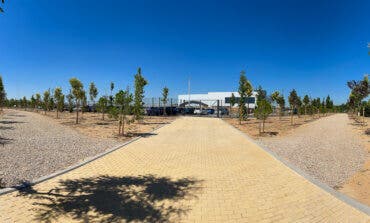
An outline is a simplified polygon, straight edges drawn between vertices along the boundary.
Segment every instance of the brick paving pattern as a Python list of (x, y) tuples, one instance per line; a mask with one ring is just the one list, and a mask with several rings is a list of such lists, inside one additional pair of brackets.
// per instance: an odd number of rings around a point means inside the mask
[(24, 190), (11, 193), (0, 196), (0, 222), (36, 222), (40, 221), (63, 222), (269, 222), (370, 222), (370, 217), (338, 199), (310, 182), (281, 163), (255, 144), (247, 140), (244, 135), (221, 120), (210, 118), (197, 118), (188, 117), (181, 118), (149, 135), (101, 158), (65, 174), (51, 179)]

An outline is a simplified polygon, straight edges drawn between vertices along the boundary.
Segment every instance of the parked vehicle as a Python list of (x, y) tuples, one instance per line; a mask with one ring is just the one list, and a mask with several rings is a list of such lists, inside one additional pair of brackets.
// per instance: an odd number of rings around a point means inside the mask
[(218, 113), (220, 115), (229, 115), (229, 112), (227, 108), (223, 108), (223, 107), (219, 109), (216, 113), (217, 114)]
[(211, 115), (215, 113), (215, 110), (211, 108), (205, 110), (207, 115)]

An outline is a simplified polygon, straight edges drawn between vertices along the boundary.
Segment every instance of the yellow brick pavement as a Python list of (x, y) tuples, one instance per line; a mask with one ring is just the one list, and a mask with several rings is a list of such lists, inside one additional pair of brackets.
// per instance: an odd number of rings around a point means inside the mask
[(291, 170), (259, 147), (245, 138), (242, 133), (218, 119), (206, 118), (186, 118), (178, 119), (172, 123), (156, 131), (154, 135), (143, 138), (101, 158), (72, 171), (41, 183), (21, 192), (14, 192), (0, 196), (0, 216), (1, 222), (133, 222), (305, 222), (370, 222), (370, 217), (331, 195)]

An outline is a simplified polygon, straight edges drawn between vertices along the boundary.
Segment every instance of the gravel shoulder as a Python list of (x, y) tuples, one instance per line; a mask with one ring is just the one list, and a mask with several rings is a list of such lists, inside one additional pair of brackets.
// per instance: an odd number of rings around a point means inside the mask
[(117, 140), (92, 138), (82, 134), (69, 127), (61, 125), (39, 114), (16, 110), (5, 110), (1, 116), (0, 121), (0, 177), (5, 185), (1, 186), (12, 186), (23, 181), (30, 181), (62, 169), (77, 163), (87, 158), (103, 152), (108, 149), (119, 144)]
[(346, 114), (336, 114), (331, 116), (322, 118), (316, 121), (309, 123), (298, 128), (289, 135), (270, 138), (262, 138), (257, 140), (263, 145), (277, 153), (280, 156), (314, 177), (330, 186), (335, 188), (344, 183), (349, 178), (361, 169), (367, 157), (366, 151), (359, 138), (351, 128), (351, 122)]

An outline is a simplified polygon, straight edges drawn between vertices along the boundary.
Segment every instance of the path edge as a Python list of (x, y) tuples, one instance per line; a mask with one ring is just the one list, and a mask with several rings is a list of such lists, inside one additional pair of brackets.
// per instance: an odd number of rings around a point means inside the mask
[(370, 216), (370, 207), (364, 204), (359, 202), (348, 196), (335, 190), (329, 186), (313, 177), (308, 174), (299, 168), (281, 157), (276, 153), (270, 149), (266, 147), (250, 137), (250, 136), (236, 127), (221, 119), (222, 121), (236, 130), (240, 133), (247, 139), (262, 149), (278, 161), (282, 163), (290, 169), (311, 183), (315, 185), (331, 195), (347, 204), (361, 212), (362, 212)]
[[(2, 189), (0, 189), (0, 196), (17, 191), (24, 188), (35, 185), (56, 177), (69, 172), (85, 165), (90, 163), (111, 153), (128, 145), (146, 136), (138, 136), (131, 139), (130, 140), (116, 146), (94, 156), (86, 158), (86, 159), (78, 163), (61, 170), (55, 172), (45, 176), (43, 176), (37, 179), (30, 182), (25, 183), (11, 187), (7, 187)], [(168, 123), (163, 124), (158, 126), (148, 133), (152, 133), (167, 125), (171, 124), (172, 122), (176, 120), (176, 118)]]

